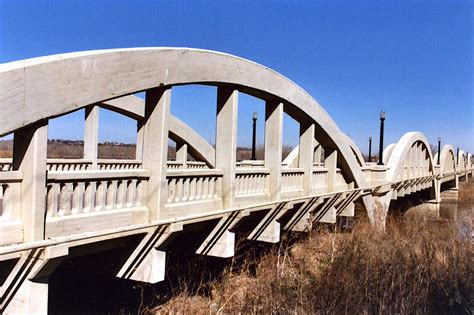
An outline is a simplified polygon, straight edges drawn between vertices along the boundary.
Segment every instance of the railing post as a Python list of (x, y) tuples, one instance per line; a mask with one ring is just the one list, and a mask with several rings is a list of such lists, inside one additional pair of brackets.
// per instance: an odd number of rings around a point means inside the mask
[(139, 133), (142, 137), (142, 166), (150, 171), (150, 177), (148, 182), (146, 196), (147, 203), (150, 213), (150, 221), (161, 219), (166, 215), (163, 213), (166, 200), (167, 188), (166, 174), (167, 166), (169, 118), (170, 110), (171, 88), (153, 88), (146, 91), (145, 102), (145, 116), (139, 127)]
[(305, 194), (309, 194), (312, 188), (312, 183), (313, 161), (314, 157), (315, 135), (315, 124), (306, 122), (300, 122), (300, 134), (298, 162), (299, 168), (302, 168), (304, 170), (303, 181), (303, 189)]
[(269, 169), (269, 190), (272, 200), (279, 200), (280, 196), (281, 180), (282, 176), (281, 172), (282, 162), (283, 114), (283, 103), (270, 101), (267, 101), (265, 111), (265, 149), (264, 160), (265, 168)]
[(216, 143), (216, 153), (215, 164), (217, 169), (222, 169), (224, 173), (222, 180), (222, 193), (223, 207), (228, 208), (233, 206), (234, 198), (235, 194), (234, 189), (235, 178), (236, 160), (237, 134), (238, 95), (238, 91), (228, 87), (219, 87), (217, 93)]
[(328, 170), (328, 177), (327, 175), (328, 180), (327, 184), (328, 192), (331, 192), (336, 190), (336, 184), (337, 164), (337, 150), (333, 150), (325, 159), (325, 166)]
[(23, 174), (23, 178), (21, 186), (21, 207), (22, 219), (24, 226), (24, 241), (27, 242), (40, 240), (44, 239), (46, 198), (46, 163), (47, 155), (48, 121), (43, 121), (34, 125), (26, 127), (14, 133), (13, 148), (13, 170), (20, 170)]
[(188, 144), (184, 143), (179, 142), (181, 143), (176, 143), (176, 161), (182, 163), (183, 168), (187, 168), (187, 156), (188, 154), (187, 145)]
[(98, 153), (99, 119), (99, 106), (95, 105), (90, 106), (86, 107), (85, 112), (84, 138), (84, 158), (92, 160), (92, 169), (98, 169)]

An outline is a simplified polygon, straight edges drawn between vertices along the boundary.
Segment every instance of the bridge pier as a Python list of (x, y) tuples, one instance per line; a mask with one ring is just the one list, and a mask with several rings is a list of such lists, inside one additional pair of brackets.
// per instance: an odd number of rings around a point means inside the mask
[(45, 249), (36, 249), (23, 253), (18, 260), (0, 288), (0, 314), (46, 314), (48, 311), (48, 293), (49, 277), (56, 269), (68, 254), (68, 247), (65, 245), (50, 246)]
[(147, 234), (141, 241), (117, 274), (116, 277), (153, 284), (165, 280), (166, 258), (166, 252), (161, 250), (160, 247), (166, 243), (164, 242), (169, 242), (175, 237), (177, 233), (183, 230), (183, 224), (177, 223), (167, 226), (160, 226), (149, 230)]

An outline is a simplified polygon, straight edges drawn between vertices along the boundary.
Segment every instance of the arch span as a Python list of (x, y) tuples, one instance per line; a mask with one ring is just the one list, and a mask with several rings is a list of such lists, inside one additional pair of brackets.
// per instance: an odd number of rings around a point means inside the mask
[(456, 168), (456, 162), (455, 153), (453, 147), (450, 145), (444, 145), (441, 151), (440, 160), (440, 173), (442, 174), (451, 173), (455, 172)]
[[(396, 145), (394, 146), (388, 159), (387, 168), (388, 166), (387, 175), (387, 182), (393, 183), (403, 179), (405, 166), (414, 166), (414, 163), (420, 163), (420, 159), (424, 159), (428, 158), (428, 172), (433, 173), (434, 171), (433, 158), (429, 142), (423, 134), (419, 132), (408, 132), (402, 136)], [(410, 150), (416, 145), (420, 145), (421, 147), (415, 151)], [(409, 154), (417, 154), (418, 151), (421, 155), (419, 156), (410, 157)]]
[(357, 187), (365, 187), (365, 181), (357, 161), (344, 135), (320, 104), (300, 87), (285, 77), (269, 68), (241, 58), (226, 54), (204, 50), (181, 48), (135, 48), (79, 52), (38, 58), (4, 64), (0, 68), (0, 111), (5, 114), (0, 117), (0, 135), (7, 134), (38, 121), (61, 115), (86, 106), (160, 86), (168, 86), (190, 84), (233, 85), (240, 91), (270, 101), (277, 101), (285, 104), (284, 110), (297, 121), (315, 123), (317, 140), (326, 148), (334, 149), (340, 152), (340, 166), (344, 173), (354, 180)]

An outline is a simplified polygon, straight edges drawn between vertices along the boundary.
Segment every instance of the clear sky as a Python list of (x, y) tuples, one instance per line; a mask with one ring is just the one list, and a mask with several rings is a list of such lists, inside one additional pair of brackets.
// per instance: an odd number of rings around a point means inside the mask
[[(378, 144), (378, 116), (381, 109), (387, 111), (386, 130), (386, 144), (395, 142), (407, 131), (422, 131), (434, 145), (440, 135), (444, 141), (474, 153), (473, 66), (473, 6), (471, 1), (204, 1), (84, 1), (44, 1), (0, 0), (0, 63), (45, 55), (84, 50), (130, 47), (158, 46), (191, 47), (222, 51), (252, 60), (274, 69), (304, 88), (323, 106), (343, 131), (350, 135), (363, 151), (367, 151), (367, 138), (371, 135)], [(208, 140), (214, 140), (215, 88), (180, 87), (173, 91), (172, 112), (196, 129)], [(100, 137), (102, 141), (134, 142), (133, 122), (103, 111)], [(263, 102), (248, 96), (243, 96), (240, 103), (239, 122), (239, 144), (250, 144), (251, 112), (256, 109), (263, 118)], [(77, 113), (50, 123), (50, 138), (82, 139), (82, 113)], [(297, 126), (285, 118), (285, 143), (294, 144), (297, 140)], [(262, 142), (262, 119), (259, 119), (259, 137)]]

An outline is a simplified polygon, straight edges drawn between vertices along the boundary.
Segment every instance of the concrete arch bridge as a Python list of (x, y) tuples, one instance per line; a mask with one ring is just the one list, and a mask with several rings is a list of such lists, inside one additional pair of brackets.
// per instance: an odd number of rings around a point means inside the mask
[[(361, 200), (372, 223), (383, 227), (391, 200), (405, 197), (421, 190), (429, 191), (432, 202), (440, 202), (445, 189), (455, 193), (460, 178), (467, 180), (473, 168), (471, 155), (461, 151), (455, 154), (451, 146), (445, 146), (440, 154), (440, 164), (433, 155), (427, 140), (421, 133), (409, 132), (396, 143), (385, 148), (383, 165), (365, 163), (359, 149), (339, 128), (318, 102), (296, 84), (271, 69), (238, 57), (211, 51), (176, 48), (141, 48), (81, 52), (30, 59), (0, 65), (0, 136), (13, 134), (13, 159), (0, 159), (0, 264), (3, 271), (0, 277), (0, 313), (47, 313), (49, 277), (65, 259), (121, 246), (129, 237), (139, 240), (118, 268), (117, 277), (151, 283), (163, 280), (166, 273), (166, 249), (173, 245), (175, 239), (191, 230), (203, 230), (203, 236), (192, 250), (201, 255), (228, 257), (234, 255), (235, 235), (245, 226), (248, 240), (276, 243), (284, 230), (308, 231), (314, 223), (335, 223), (338, 217), (354, 216), (354, 201)], [(196, 84), (216, 86), (216, 143), (213, 147), (197, 133), (170, 113), (173, 86)], [(98, 160), (98, 118), (100, 106), (137, 120), (137, 151), (135, 160)], [(265, 160), (236, 162), (238, 104), (240, 92), (265, 100)], [(77, 160), (47, 159), (48, 120), (85, 108), (84, 158)], [(288, 114), (300, 124), (299, 147), (282, 163), (283, 113)], [(177, 143), (177, 161), (167, 161), (169, 138)], [(136, 92), (145, 92), (145, 101), (132, 96)], [(188, 153), (196, 161), (188, 161)]]

